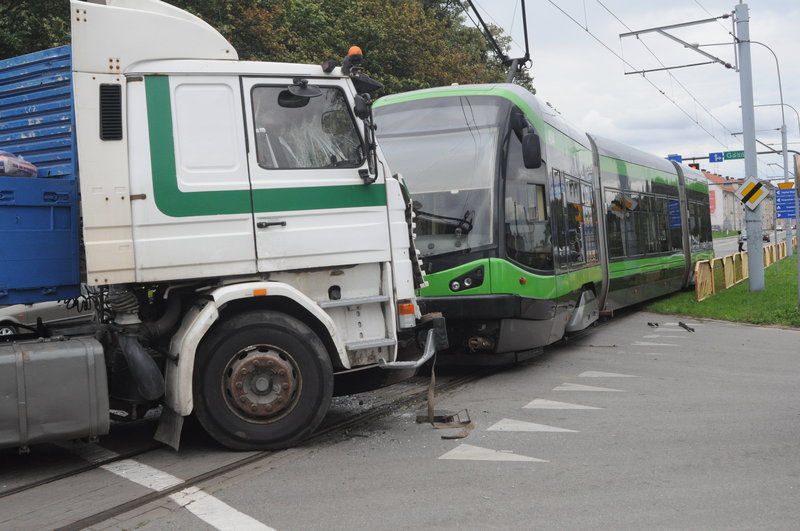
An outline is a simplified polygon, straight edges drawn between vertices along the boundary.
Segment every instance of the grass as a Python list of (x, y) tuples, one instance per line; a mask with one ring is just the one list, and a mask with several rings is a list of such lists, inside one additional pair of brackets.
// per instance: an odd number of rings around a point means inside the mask
[(734, 230), (729, 230), (727, 231), (717, 231), (712, 233), (712, 238), (716, 239), (717, 238), (723, 238), (727, 237), (736, 236), (738, 231)]
[(750, 323), (761, 325), (778, 325), (792, 327), (800, 327), (800, 311), (798, 311), (798, 288), (797, 255), (792, 258), (781, 260), (779, 266), (780, 273), (776, 275), (776, 269), (774, 264), (765, 270), (764, 280), (765, 290), (750, 293), (747, 279), (729, 289), (719, 291), (713, 296), (701, 302), (696, 302), (694, 291), (686, 291), (662, 298), (646, 305), (642, 309), (653, 312)]

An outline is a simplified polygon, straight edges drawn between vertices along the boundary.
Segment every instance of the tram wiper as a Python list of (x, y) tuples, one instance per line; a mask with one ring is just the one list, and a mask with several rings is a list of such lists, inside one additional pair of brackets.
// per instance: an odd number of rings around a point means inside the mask
[(418, 203), (414, 203), (416, 214), (419, 219), (446, 226), (448, 228), (452, 227), (454, 236), (458, 239), (467, 234), (473, 229), (473, 222), (475, 213), (474, 210), (466, 211), (464, 215), (460, 218), (430, 213), (417, 208)]

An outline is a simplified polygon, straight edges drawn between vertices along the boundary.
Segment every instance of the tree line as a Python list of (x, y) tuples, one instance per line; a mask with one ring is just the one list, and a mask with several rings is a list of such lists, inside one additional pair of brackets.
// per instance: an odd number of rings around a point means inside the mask
[[(480, 31), (465, 17), (462, 2), (455, 0), (166, 0), (172, 4), (198, 16), (217, 29), (237, 50), (241, 60), (311, 63), (318, 64), (327, 59), (341, 59), (351, 45), (358, 45), (364, 52), (365, 66), (370, 75), (386, 85), (377, 95), (451, 84), (485, 83), (505, 81), (506, 69)], [(0, 5), (0, 59), (28, 53), (69, 43), (69, 1), (18, 0)], [(492, 31), (500, 45), (505, 47), (511, 39), (495, 26)], [(531, 78), (524, 70), (517, 82), (531, 89)]]

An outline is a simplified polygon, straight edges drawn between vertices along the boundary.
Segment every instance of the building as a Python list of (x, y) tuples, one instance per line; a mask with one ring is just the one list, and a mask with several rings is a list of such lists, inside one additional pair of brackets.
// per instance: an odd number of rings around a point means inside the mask
[[(733, 179), (702, 170), (709, 183), (709, 195), (712, 230), (719, 231), (744, 230), (745, 206), (735, 197), (735, 193), (743, 180)], [(775, 227), (775, 187), (765, 180), (764, 185), (769, 192), (768, 197), (763, 200), (760, 205), (762, 216), (762, 229), (772, 231)]]

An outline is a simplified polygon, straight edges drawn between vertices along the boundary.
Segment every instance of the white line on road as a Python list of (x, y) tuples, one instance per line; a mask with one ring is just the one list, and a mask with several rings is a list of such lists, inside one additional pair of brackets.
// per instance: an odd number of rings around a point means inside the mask
[(636, 378), (636, 376), (624, 374), (596, 371), (586, 371), (578, 375), (579, 377), (596, 378)]
[(553, 389), (555, 391), (580, 391), (603, 392), (626, 392), (622, 390), (599, 387), (577, 384), (565, 383), (560, 385)]
[(538, 409), (561, 410), (576, 410), (580, 409), (589, 410), (605, 409), (603, 408), (555, 401), (537, 398), (537, 399), (522, 407), (528, 409)]
[(439, 457), (439, 459), (450, 460), (494, 461), (540, 462), (548, 462), (548, 461), (536, 458), (515, 454), (509, 451), (500, 451), (464, 444), (462, 444), (452, 450)]
[(577, 433), (577, 431), (558, 427), (510, 419), (505, 418), (499, 421), (487, 429), (487, 431), (502, 431), (525, 432), (540, 432), (567, 433), (565, 432)]
[(674, 334), (651, 334), (649, 335), (645, 335), (642, 337), (646, 339), (667, 338), (679, 338), (683, 339), (684, 338), (688, 338), (689, 336), (685, 334), (680, 335)]
[[(189, 487), (169, 496), (170, 499), (216, 529), (227, 531), (243, 530), (250, 531), (275, 531), (274, 529), (239, 511), (196, 487)], [(128, 459), (108, 464), (99, 467), (151, 490), (160, 491), (182, 484), (184, 480), (155, 468), (132, 459)], [(120, 455), (96, 444), (59, 445), (91, 463), (96, 463), (117, 457)]]

